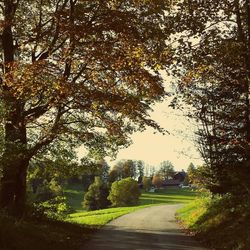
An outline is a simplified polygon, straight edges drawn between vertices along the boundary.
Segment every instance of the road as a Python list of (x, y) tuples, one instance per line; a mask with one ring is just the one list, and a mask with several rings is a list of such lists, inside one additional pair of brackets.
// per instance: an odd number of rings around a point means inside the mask
[(109, 223), (98, 232), (83, 248), (83, 250), (120, 250), (124, 249), (129, 250), (200, 250), (205, 250), (206, 248), (201, 247), (199, 243), (193, 239), (193, 237), (186, 235), (179, 227), (175, 220), (175, 212), (181, 205), (161, 205), (159, 206), (155, 206), (142, 209), (118, 218)]

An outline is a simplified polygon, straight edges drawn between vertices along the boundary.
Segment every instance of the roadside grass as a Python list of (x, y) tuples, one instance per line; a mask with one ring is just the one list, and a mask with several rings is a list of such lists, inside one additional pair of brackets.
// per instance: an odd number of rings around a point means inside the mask
[[(143, 191), (139, 201), (139, 205), (130, 207), (109, 208), (95, 211), (91, 211), (87, 212), (81, 207), (81, 203), (83, 198), (83, 194), (81, 194), (81, 200), (77, 196), (77, 202), (71, 199), (68, 200), (70, 205), (75, 209), (75, 213), (71, 213), (66, 220), (67, 221), (84, 225), (85, 226), (97, 228), (104, 225), (110, 221), (125, 214), (147, 207), (154, 205), (167, 204), (173, 204), (188, 203), (196, 198), (197, 193), (189, 189), (171, 188), (157, 190), (157, 192), (153, 193), (145, 192)], [(72, 191), (67, 191), (68, 197), (73, 197)], [(79, 190), (78, 190), (76, 195), (80, 195)]]
[(200, 217), (206, 213), (207, 209), (207, 205), (208, 199), (207, 201), (203, 198), (204, 199), (200, 198), (201, 199), (196, 199), (191, 202), (178, 210), (176, 216), (183, 224), (186, 227), (193, 230), (197, 229), (197, 224), (196, 224)]
[(248, 196), (244, 199), (234, 198), (226, 195), (223, 197), (216, 197), (212, 198), (206, 197), (200, 198), (188, 204), (177, 211), (177, 217), (185, 228), (189, 229), (192, 233), (196, 235), (198, 239), (202, 241), (210, 247), (214, 249), (249, 250), (250, 248), (250, 200)]
[(147, 207), (150, 205), (145, 205), (143, 206), (123, 207), (114, 208), (110, 208), (93, 211), (86, 212), (81, 212), (70, 214), (66, 221), (72, 222), (84, 225), (84, 226), (94, 228), (99, 228), (99, 227), (104, 225), (110, 221), (121, 216), (126, 214), (137, 210), (143, 208)]

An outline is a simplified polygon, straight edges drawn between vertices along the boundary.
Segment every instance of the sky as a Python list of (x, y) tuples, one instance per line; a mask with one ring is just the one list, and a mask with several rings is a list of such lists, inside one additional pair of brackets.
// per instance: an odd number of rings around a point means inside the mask
[[(162, 161), (167, 160), (171, 161), (177, 171), (182, 169), (186, 170), (191, 161), (195, 165), (201, 165), (203, 162), (196, 148), (194, 140), (194, 133), (195, 127), (194, 122), (189, 120), (181, 111), (169, 107), (170, 98), (167, 98), (164, 102), (156, 104), (153, 108), (153, 112), (150, 113), (152, 119), (156, 121), (160, 126), (169, 131), (170, 134), (163, 135), (159, 132), (157, 133), (151, 128), (146, 129), (144, 132), (138, 132), (133, 134), (132, 137), (133, 144), (127, 148), (121, 149), (117, 155), (116, 160), (111, 160), (108, 156), (106, 159), (108, 163), (112, 166), (118, 161), (123, 159), (142, 160), (147, 164), (157, 167)], [(165, 91), (172, 91), (170, 82), (173, 80), (165, 75)]]
[[(144, 132), (137, 132), (132, 135), (131, 138), (133, 142), (128, 148), (122, 149), (118, 152), (116, 159), (114, 160), (107, 156), (105, 159), (111, 167), (117, 162), (124, 159), (139, 160), (143, 160), (147, 166), (151, 166), (158, 167), (162, 161), (167, 160), (171, 161), (176, 171), (185, 170), (191, 162), (195, 165), (201, 165), (203, 162), (196, 148), (194, 141), (194, 133), (195, 127), (194, 123), (187, 118), (180, 110), (172, 109), (169, 105), (171, 98), (166, 98), (166, 100), (153, 106), (153, 110), (150, 114), (151, 118), (157, 122), (161, 127), (167, 130), (170, 134), (163, 135), (151, 128), (147, 128)], [(171, 79), (165, 77), (165, 91), (172, 91), (170, 83)], [(83, 150), (81, 149), (80, 155), (83, 154)]]
[(132, 135), (133, 144), (127, 148), (121, 149), (117, 155), (116, 160), (112, 161), (109, 157), (106, 158), (107, 162), (112, 166), (118, 161), (123, 159), (142, 160), (149, 165), (158, 167), (161, 161), (168, 160), (172, 162), (176, 170), (186, 170), (191, 161), (195, 165), (201, 165), (202, 161), (198, 152), (194, 144), (194, 125), (183, 115), (181, 111), (174, 110), (168, 106), (169, 102), (167, 100), (162, 103), (155, 105), (154, 110), (151, 114), (151, 117), (156, 121), (164, 128), (168, 130), (170, 134), (163, 135), (157, 131), (157, 133), (151, 128), (146, 129), (144, 132), (137, 132)]

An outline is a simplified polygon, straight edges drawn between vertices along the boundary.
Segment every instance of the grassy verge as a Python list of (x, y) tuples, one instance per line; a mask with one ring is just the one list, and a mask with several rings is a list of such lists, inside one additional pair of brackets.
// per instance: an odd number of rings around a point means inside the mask
[(125, 214), (138, 210), (138, 209), (147, 207), (149, 205), (146, 205), (142, 206), (124, 207), (114, 208), (110, 208), (93, 211), (87, 212), (81, 212), (70, 214), (69, 219), (68, 217), (67, 221), (78, 223), (83, 225), (92, 227), (97, 228), (104, 225), (110, 221)]
[[(197, 194), (193, 191), (188, 189), (172, 188), (167, 189), (161, 189), (157, 191), (159, 192), (153, 193), (143, 192), (140, 198), (140, 201), (138, 206), (129, 207), (111, 208), (88, 212), (83, 209), (84, 208), (80, 209), (79, 203), (76, 205), (75, 201), (71, 204), (69, 199), (69, 205), (75, 208), (77, 208), (75, 213), (70, 214), (66, 221), (68, 221), (81, 224), (86, 226), (95, 227), (99, 227), (118, 217), (123, 215), (134, 211), (140, 209), (153, 205), (168, 204), (188, 203), (195, 199)], [(68, 196), (70, 196), (70, 191), (68, 191)], [(83, 196), (80, 197), (83, 198)]]
[(250, 249), (250, 202), (249, 197), (245, 199), (240, 199), (227, 196), (222, 197), (217, 197), (212, 199), (208, 197), (198, 199), (177, 211), (177, 217), (181, 222), (185, 228), (187, 228), (197, 236), (201, 240), (213, 249), (248, 250)]

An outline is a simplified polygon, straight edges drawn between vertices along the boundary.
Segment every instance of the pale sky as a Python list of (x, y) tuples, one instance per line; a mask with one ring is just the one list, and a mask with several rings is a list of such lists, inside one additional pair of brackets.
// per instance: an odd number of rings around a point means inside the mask
[(194, 126), (186, 117), (184, 117), (181, 111), (174, 110), (168, 106), (169, 102), (167, 101), (158, 104), (154, 106), (154, 112), (152, 112), (151, 117), (156, 121), (164, 128), (168, 130), (170, 134), (163, 135), (159, 133), (155, 134), (153, 129), (149, 128), (143, 132), (137, 132), (132, 135), (133, 144), (128, 148), (120, 150), (115, 161), (111, 161), (108, 157), (106, 159), (111, 166), (115, 164), (118, 160), (124, 159), (141, 160), (150, 165), (157, 166), (164, 160), (168, 160), (172, 162), (176, 170), (186, 169), (191, 162), (193, 162), (195, 166), (203, 163), (192, 141), (194, 134), (193, 132)]
[[(108, 163), (111, 167), (118, 161), (123, 159), (140, 160), (144, 161), (148, 165), (158, 167), (162, 161), (167, 160), (171, 161), (175, 168), (175, 170), (186, 170), (191, 161), (195, 165), (201, 165), (203, 162), (194, 144), (194, 132), (195, 126), (181, 111), (172, 109), (169, 105), (171, 98), (167, 98), (164, 102), (157, 104), (153, 107), (154, 111), (150, 113), (152, 119), (156, 121), (161, 127), (169, 131), (170, 135), (163, 135), (157, 131), (157, 133), (151, 128), (146, 129), (144, 132), (140, 132), (134, 133), (131, 137), (133, 144), (126, 148), (119, 151), (115, 161), (108, 157), (105, 158)], [(165, 89), (170, 92), (172, 91), (170, 83), (172, 79), (164, 75), (165, 83)], [(82, 155), (84, 150), (82, 149), (78, 152)]]

